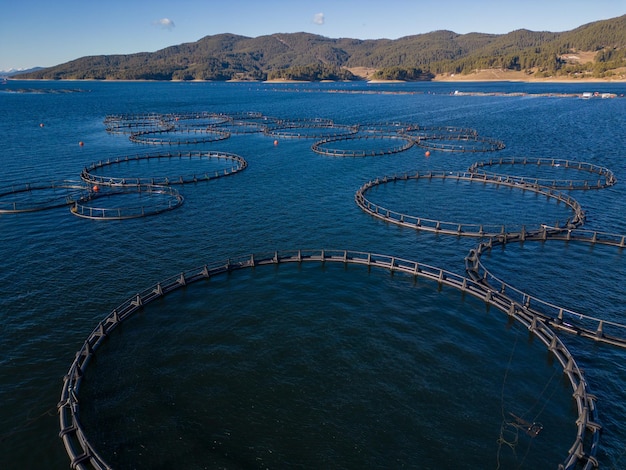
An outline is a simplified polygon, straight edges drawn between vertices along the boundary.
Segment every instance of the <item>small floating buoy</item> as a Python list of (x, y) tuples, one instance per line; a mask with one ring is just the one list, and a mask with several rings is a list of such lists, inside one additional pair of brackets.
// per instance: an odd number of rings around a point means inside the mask
[(429, 157), (430, 155), (430, 151), (426, 151), (425, 153), (425, 157)]
[(80, 141), (79, 144), (79, 146), (84, 146), (84, 142), (82, 141)]
[(41, 122), (39, 126), (42, 128), (44, 127), (44, 124), (42, 123)]
[(99, 191), (99, 187), (98, 185), (94, 185), (92, 189), (94, 191), (92, 192), (97, 192)]
[(277, 146), (278, 144), (278, 140), (274, 140), (274, 145)]

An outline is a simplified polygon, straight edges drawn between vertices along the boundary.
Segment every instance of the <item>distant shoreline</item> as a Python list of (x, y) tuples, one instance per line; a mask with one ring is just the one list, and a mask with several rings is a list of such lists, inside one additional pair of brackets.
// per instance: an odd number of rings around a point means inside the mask
[(620, 74), (612, 77), (601, 78), (589, 77), (572, 78), (562, 77), (537, 77), (533, 74), (528, 74), (521, 71), (515, 71), (491, 69), (473, 72), (468, 74), (440, 74), (436, 75), (433, 81), (438, 82), (479, 82), (502, 81), (532, 83), (622, 83), (626, 82), (626, 72)]
[[(363, 78), (359, 80), (347, 81), (351, 83), (360, 82), (375, 84), (429, 83), (469, 83), (474, 82), (487, 83), (491, 82), (532, 83), (597, 84), (626, 83), (626, 76), (602, 78), (576, 78), (578, 79), (554, 77), (538, 78), (526, 75), (522, 72), (506, 72), (490, 77), (483, 72), (469, 74), (457, 75), (437, 75), (434, 79), (425, 81), (384, 80)], [(235, 83), (297, 84), (310, 83), (342, 83), (345, 81), (322, 80), (324, 81), (288, 80), (277, 79), (267, 80), (193, 80), (189, 81), (181, 80), (132, 80), (90, 79), (18, 79), (10, 77), (6, 81), (43, 82), (92, 82), (115, 83), (151, 82), (158, 83), (199, 83), (212, 82)]]
[[(454, 74), (446, 73), (436, 74), (431, 82), (453, 82), (457, 83), (470, 82), (493, 82), (497, 81), (508, 82), (539, 83), (619, 83), (626, 82), (626, 67), (619, 69), (615, 69), (616, 75), (604, 78), (598, 78), (587, 76), (583, 76), (576, 78), (554, 76), (556, 77), (539, 77), (534, 73), (529, 73), (522, 71), (518, 71), (499, 69), (483, 69), (464, 74)], [(363, 67), (348, 68), (354, 75), (372, 83), (401, 83), (404, 81), (372, 79), (376, 69)]]

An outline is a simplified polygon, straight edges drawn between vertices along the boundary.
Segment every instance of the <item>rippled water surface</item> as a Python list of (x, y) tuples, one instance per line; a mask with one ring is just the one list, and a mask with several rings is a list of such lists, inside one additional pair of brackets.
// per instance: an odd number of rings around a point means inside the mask
[[(0, 468), (68, 468), (69, 460), (61, 441), (56, 410), (64, 375), (86, 337), (116, 306), (149, 286), (193, 267), (241, 255), (298, 249), (344, 249), (396, 256), (464, 274), (464, 259), (477, 240), (424, 233), (382, 222), (359, 210), (354, 194), (365, 182), (388, 175), (427, 170), (465, 172), (473, 162), (497, 156), (569, 159), (609, 168), (618, 180), (612, 188), (570, 192), (586, 212), (586, 229), (626, 235), (626, 130), (624, 84), (431, 83), (374, 85), (345, 84), (10, 82), (0, 88), (0, 188), (31, 182), (78, 180), (82, 169), (95, 162), (127, 155), (218, 150), (245, 157), (249, 167), (229, 177), (178, 186), (185, 203), (179, 208), (153, 216), (119, 221), (85, 220), (72, 215), (68, 206), (24, 214), (0, 214), (0, 415), (5, 426), (0, 434)], [(575, 440), (577, 414), (570, 384), (543, 344), (496, 309), (447, 287), (389, 271), (350, 266), (315, 263), (246, 269), (193, 284), (151, 304), (113, 333), (90, 365), (80, 391), (82, 420), (91, 442), (115, 468), (557, 468)], [(326, 118), (343, 125), (403, 122), (414, 125), (465, 127), (506, 144), (504, 151), (482, 153), (426, 152), (418, 146), (391, 155), (341, 158), (313, 153), (314, 138), (286, 138), (246, 132), (215, 143), (158, 146), (132, 143), (126, 134), (107, 134), (103, 121), (108, 114), (185, 113), (200, 111), (232, 114), (252, 111), (281, 119)], [(586, 314), (624, 323), (626, 261), (622, 248), (550, 241), (508, 245), (485, 254), (482, 262), (500, 278), (533, 295)], [(407, 214), (457, 223), (550, 224), (572, 215), (568, 207), (532, 193), (488, 185), (421, 180), (382, 185), (367, 195), (379, 205)], [(622, 428), (626, 383), (623, 350), (571, 336), (561, 336), (586, 374), (604, 428), (598, 459), (604, 469), (626, 466), (626, 433)], [(181, 167), (169, 160), (126, 163), (110, 169), (117, 178), (127, 170), (146, 176), (221, 169), (223, 162), (186, 161)], [(511, 413), (543, 424), (543, 431), (534, 439), (522, 433), (516, 442), (503, 424)], [(546, 93), (615, 92), (619, 98), (585, 100)], [(526, 92), (521, 96), (453, 96), (455, 91)]]

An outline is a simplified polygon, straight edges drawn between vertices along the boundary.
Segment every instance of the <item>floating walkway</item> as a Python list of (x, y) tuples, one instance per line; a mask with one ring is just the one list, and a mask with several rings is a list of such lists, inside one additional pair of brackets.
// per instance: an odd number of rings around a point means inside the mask
[(505, 176), (497, 176), (465, 172), (459, 173), (440, 171), (428, 171), (423, 173), (417, 172), (410, 174), (388, 176), (365, 183), (355, 194), (355, 201), (362, 210), (377, 218), (394, 224), (425, 231), (458, 236), (487, 238), (500, 236), (504, 234), (524, 239), (529, 232), (546, 230), (545, 225), (539, 224), (535, 227), (519, 226), (515, 227), (495, 224), (469, 224), (428, 219), (417, 216), (405, 214), (388, 209), (371, 202), (366, 197), (367, 192), (377, 186), (393, 182), (424, 179), (435, 179), (476, 182), (507, 186), (525, 191), (532, 191), (563, 203), (572, 209), (574, 215), (565, 222), (562, 227), (554, 227), (553, 231), (559, 231), (569, 228), (575, 228), (583, 224), (585, 216), (580, 204), (568, 195), (545, 188), (522, 184), (511, 180)]
[(77, 469), (111, 469), (104, 459), (98, 452), (95, 445), (90, 443), (80, 420), (80, 403), (78, 394), (84, 372), (97, 351), (111, 332), (145, 305), (189, 284), (233, 271), (256, 266), (306, 262), (356, 264), (402, 273), (454, 288), (480, 299), (502, 311), (528, 328), (531, 333), (543, 343), (562, 366), (564, 375), (570, 383), (577, 410), (575, 439), (559, 468), (567, 470), (598, 468), (597, 456), (601, 427), (598, 420), (595, 398), (590, 392), (582, 371), (566, 347), (552, 330), (529, 310), (521, 307), (504, 293), (493, 291), (481, 282), (425, 264), (390, 256), (361, 252), (334, 250), (297, 250), (233, 258), (195, 268), (158, 283), (128, 299), (110, 313), (92, 332), (77, 353), (64, 380), (58, 407), (61, 438), (71, 462), (71, 467)]

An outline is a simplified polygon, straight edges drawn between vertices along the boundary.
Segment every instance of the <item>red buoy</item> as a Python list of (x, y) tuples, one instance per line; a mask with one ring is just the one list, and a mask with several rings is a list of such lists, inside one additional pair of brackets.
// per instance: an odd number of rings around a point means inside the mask
[(429, 157), (430, 155), (430, 151), (426, 151), (425, 153), (425, 157)]
[(278, 140), (274, 140), (274, 145), (277, 146), (278, 144)]
[(84, 146), (84, 142), (82, 141), (80, 141), (79, 144), (79, 146)]

